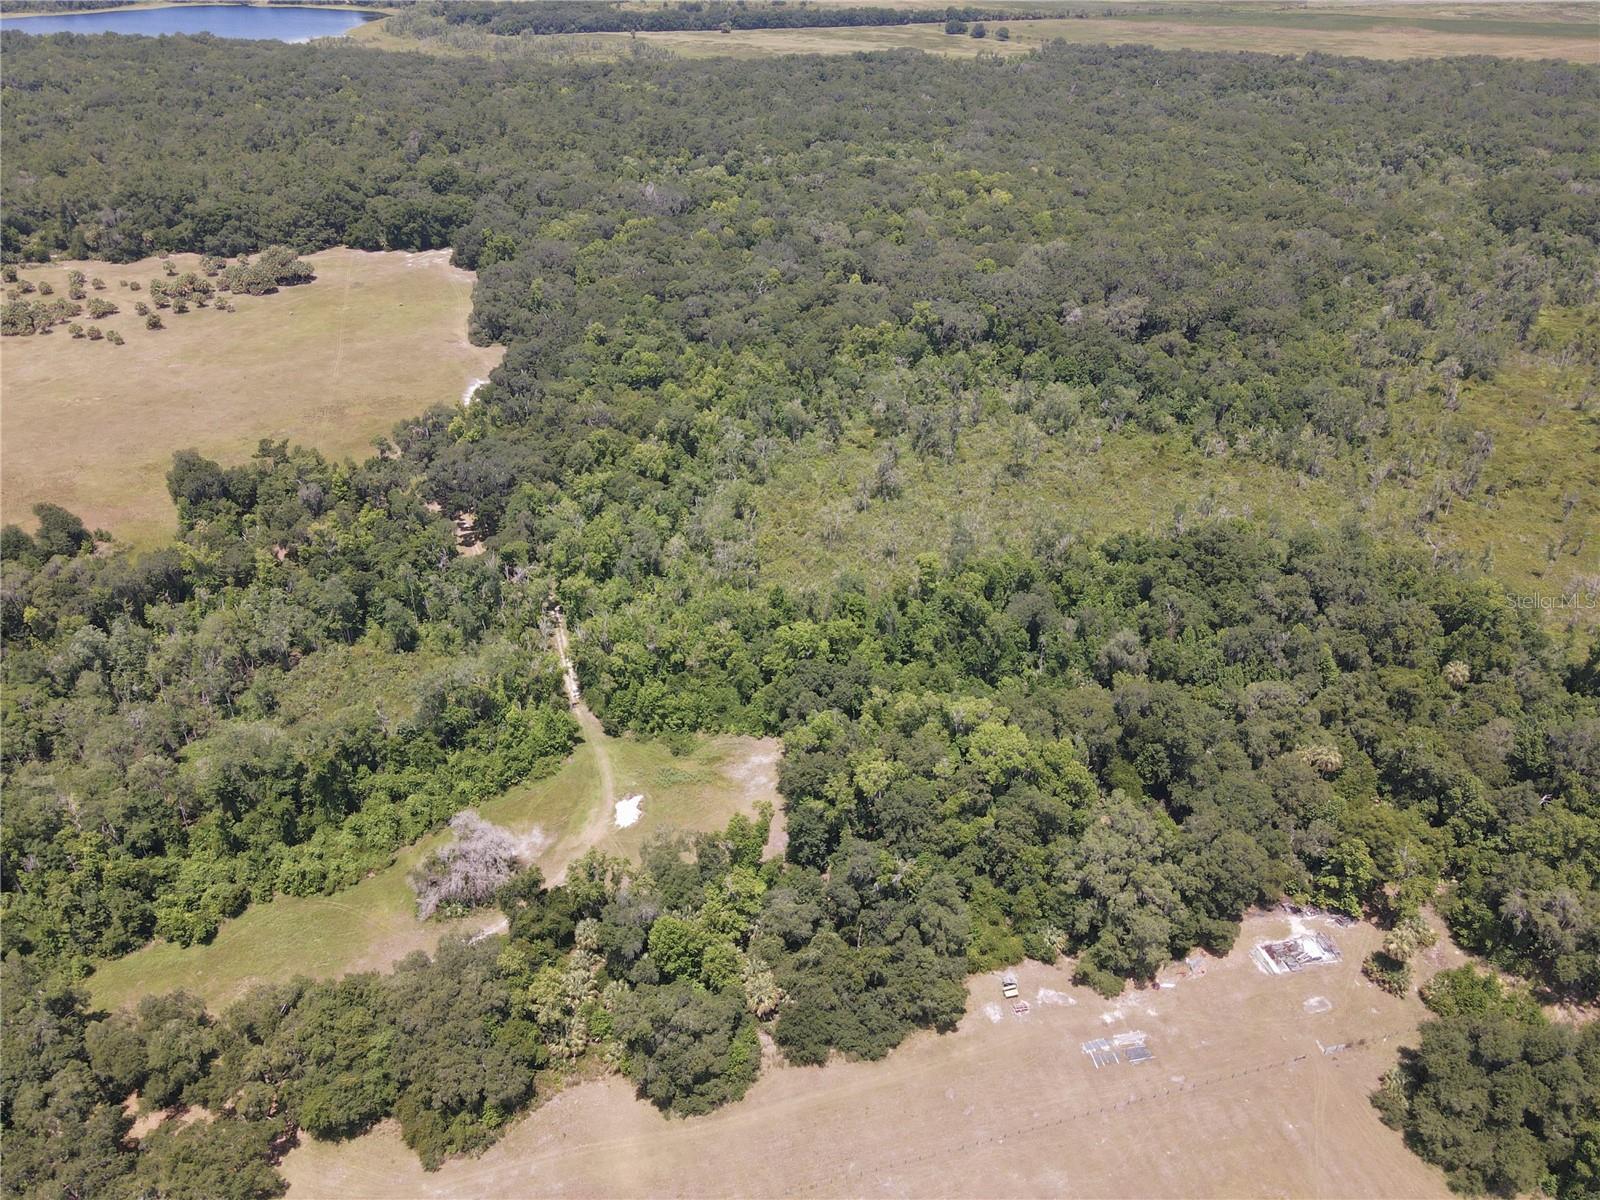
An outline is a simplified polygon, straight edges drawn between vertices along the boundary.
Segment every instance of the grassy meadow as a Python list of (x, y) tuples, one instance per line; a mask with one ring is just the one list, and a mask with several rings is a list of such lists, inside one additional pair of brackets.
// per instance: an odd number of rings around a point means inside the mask
[[(232, 298), (236, 312), (196, 309), (182, 315), (161, 311), (165, 329), (149, 331), (133, 306), (148, 295), (118, 285), (164, 278), (161, 259), (122, 264), (60, 262), (23, 269), (23, 277), (66, 294), (67, 272), (76, 268), (106, 281), (107, 290), (88, 293), (119, 304), (119, 314), (91, 323), (123, 334), (125, 345), (71, 338), (63, 326), (46, 335), (6, 338), (0, 356), (4, 401), (0, 424), (0, 467), (4, 476), (2, 519), (32, 527), (31, 506), (41, 500), (60, 504), (123, 541), (149, 545), (170, 535), (176, 520), (164, 480), (173, 451), (191, 447), (225, 462), (247, 459), (261, 438), (288, 439), (335, 456), (366, 457), (373, 437), (437, 402), (456, 401), (471, 380), (489, 375), (502, 349), (471, 346), (466, 337), (474, 275), (450, 266), (447, 252), (373, 253), (336, 249), (306, 256), (318, 274), (314, 282), (266, 296)], [(179, 272), (197, 269), (197, 255), (173, 255)]]
[[(277, 897), (224, 924), (212, 943), (185, 948), (160, 941), (99, 967), (86, 983), (97, 1006), (117, 1009), (144, 996), (182, 988), (198, 995), (215, 1011), (253, 986), (303, 976), (329, 978), (364, 970), (383, 970), (414, 950), (430, 951), (446, 933), (473, 933), (494, 926), (498, 913), (488, 909), (459, 920), (423, 922), (417, 919), (407, 873), (449, 837), (441, 831), (399, 853), (394, 863), (352, 887), (329, 897)], [(478, 807), (481, 815), (525, 838), (546, 878), (553, 879), (590, 847), (632, 858), (651, 836), (677, 830), (709, 830), (723, 827), (734, 812), (750, 813), (763, 798), (778, 808), (776, 785), (777, 742), (749, 738), (719, 737), (702, 739), (689, 753), (676, 757), (662, 744), (610, 738), (582, 743), (557, 775), (517, 787)], [(597, 753), (608, 755), (618, 794), (644, 793), (639, 821), (626, 829), (617, 829), (605, 808)]]
[[(1428, 549), (1500, 578), (1517, 601), (1535, 608), (1572, 654), (1579, 654), (1600, 630), (1600, 400), (1593, 370), (1571, 352), (1579, 328), (1600, 316), (1569, 311), (1546, 314), (1534, 337), (1550, 349), (1515, 356), (1493, 379), (1463, 386), (1454, 409), (1439, 394), (1420, 395), (1393, 408), (1389, 428), (1362, 459), (1331, 457), (1316, 476), (1229, 453), (1209, 456), (1184, 436), (1094, 429), (1049, 438), (1009, 412), (986, 417), (962, 435), (951, 461), (900, 456), (901, 494), (858, 506), (857, 498), (885, 451), (868, 426), (852, 426), (829, 450), (812, 443), (783, 459), (756, 493), (758, 558), (769, 580), (797, 585), (849, 571), (868, 579), (909, 566), (908, 555), (928, 546), (945, 547), (963, 530), (977, 549), (1030, 545), (1038, 535), (1096, 537), (1126, 531), (1166, 534), (1211, 517), (1244, 517), (1287, 528), (1308, 524), (1328, 528), (1353, 520), (1398, 543)], [(1480, 430), (1493, 443), (1476, 485), (1460, 494), (1463, 461)]]

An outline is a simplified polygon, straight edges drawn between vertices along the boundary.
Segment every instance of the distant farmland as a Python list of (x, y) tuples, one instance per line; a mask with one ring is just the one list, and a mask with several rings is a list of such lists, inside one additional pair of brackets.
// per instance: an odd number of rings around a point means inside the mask
[(1150, 15), (1016, 21), (1008, 27), (1008, 41), (947, 34), (940, 25), (741, 30), (725, 34), (695, 31), (639, 34), (639, 38), (688, 57), (717, 56), (756, 57), (773, 54), (843, 53), (910, 48), (945, 54), (974, 55), (983, 51), (1005, 54), (1025, 52), (1052, 40), (1119, 45), (1149, 45), (1161, 49), (1231, 50), (1284, 54), (1323, 53), (1389, 59), (1475, 55), (1600, 63), (1600, 36), (1576, 36), (1575, 27), (1531, 22), (1519, 30), (1504, 30), (1487, 21), (1481, 30), (1468, 21), (1428, 24), (1399, 20), (1363, 19), (1360, 12), (1340, 23), (1289, 23), (1263, 11), (1257, 20), (1221, 21), (1207, 12), (1190, 12)]
[[(202, 308), (182, 315), (163, 312), (164, 330), (148, 331), (133, 305), (147, 294), (119, 287), (119, 281), (162, 279), (164, 264), (155, 258), (128, 265), (59, 263), (22, 269), (23, 277), (65, 294), (67, 271), (76, 266), (109, 285), (98, 295), (119, 305), (119, 314), (94, 323), (123, 333), (125, 346), (71, 339), (64, 327), (44, 336), (6, 337), (0, 352), (4, 397), (0, 457), (4, 475), (3, 518), (31, 527), (31, 506), (40, 500), (61, 504), (122, 540), (147, 544), (170, 534), (176, 518), (163, 481), (174, 451), (190, 447), (230, 463), (247, 458), (262, 438), (287, 439), (334, 456), (367, 457), (372, 437), (436, 402), (457, 400), (471, 380), (488, 375), (503, 351), (469, 345), (466, 335), (474, 276), (448, 264), (448, 253), (370, 253), (339, 249), (306, 256), (318, 272), (316, 281), (266, 296), (237, 298), (233, 314)], [(194, 270), (198, 256), (175, 255), (179, 271)]]
[[(873, 26), (852, 26), (594, 34), (578, 39), (485, 37), (476, 52), (515, 54), (538, 52), (535, 43), (566, 44), (574, 53), (625, 52), (630, 44), (647, 43), (686, 57), (761, 57), (786, 54), (831, 54), (906, 49), (961, 56), (1024, 53), (1052, 40), (1119, 45), (1142, 44), (1164, 49), (1243, 51), (1298, 55), (1311, 52), (1389, 59), (1474, 55), (1600, 63), (1593, 6), (1567, 3), (1467, 4), (1327, 2), (1293, 6), (1231, 0), (1191, 0), (1181, 3), (1140, 3), (1052, 4), (1047, 1), (1019, 9), (1060, 11), (1060, 18), (988, 22), (984, 38), (946, 33), (943, 23)], [(473, 50), (393, 36), (384, 20), (355, 29), (354, 41), (384, 48), (423, 48), (460, 53)], [(895, 7), (931, 7), (920, 0), (902, 0)], [(995, 34), (1005, 24), (1004, 38)]]

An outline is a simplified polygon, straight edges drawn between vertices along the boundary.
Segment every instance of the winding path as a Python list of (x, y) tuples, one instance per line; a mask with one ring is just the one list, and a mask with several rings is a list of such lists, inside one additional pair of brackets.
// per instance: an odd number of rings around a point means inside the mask
[[(553, 640), (562, 665), (564, 687), (570, 707), (581, 728), (585, 740), (593, 749), (599, 782), (599, 803), (591, 810), (576, 844), (585, 847), (596, 845), (612, 828), (617, 797), (613, 769), (607, 746), (608, 738), (600, 721), (584, 703), (569, 648), (569, 639), (563, 611), (553, 603), (550, 608), (554, 623)], [(559, 883), (565, 878), (566, 869), (564, 865), (552, 883)]]

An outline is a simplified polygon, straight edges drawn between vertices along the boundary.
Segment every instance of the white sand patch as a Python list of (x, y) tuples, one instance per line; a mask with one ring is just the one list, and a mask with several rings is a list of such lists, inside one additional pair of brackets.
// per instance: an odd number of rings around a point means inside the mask
[(489, 382), (486, 378), (474, 378), (467, 384), (463, 392), (461, 401), (462, 407), (468, 407), (473, 401), (478, 390)]
[(998, 1023), (1002, 1018), (1002, 1011), (1000, 1005), (993, 1003), (986, 1003), (983, 1009), (984, 1013), (992, 1023)]
[(641, 810), (644, 797), (640, 794), (631, 794), (618, 801), (615, 810), (615, 823), (618, 828), (627, 828), (637, 823), (641, 816)]
[(1037, 1002), (1042, 1006), (1075, 1006), (1077, 1002), (1076, 998), (1056, 989), (1041, 987), (1037, 993)]

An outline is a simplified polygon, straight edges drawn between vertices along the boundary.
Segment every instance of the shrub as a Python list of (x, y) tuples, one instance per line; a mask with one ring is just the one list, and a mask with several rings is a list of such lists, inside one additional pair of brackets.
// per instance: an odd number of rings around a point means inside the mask
[(470, 809), (457, 814), (449, 823), (456, 836), (452, 843), (430, 855), (410, 876), (410, 883), (416, 895), (418, 915), (425, 920), (440, 912), (452, 915), (489, 903), (498, 891), (516, 873), (518, 862), (516, 842), (507, 831), (486, 821)]
[(1362, 970), (1364, 975), (1383, 990), (1397, 996), (1404, 996), (1409, 988), (1411, 980), (1411, 970), (1408, 963), (1379, 949), (1369, 954), (1363, 964)]
[(221, 285), (224, 290), (251, 295), (269, 294), (281, 286), (290, 286), (311, 281), (315, 276), (310, 265), (299, 259), (292, 250), (282, 246), (272, 246), (265, 250), (252, 262), (242, 258), (234, 265), (221, 272)]

